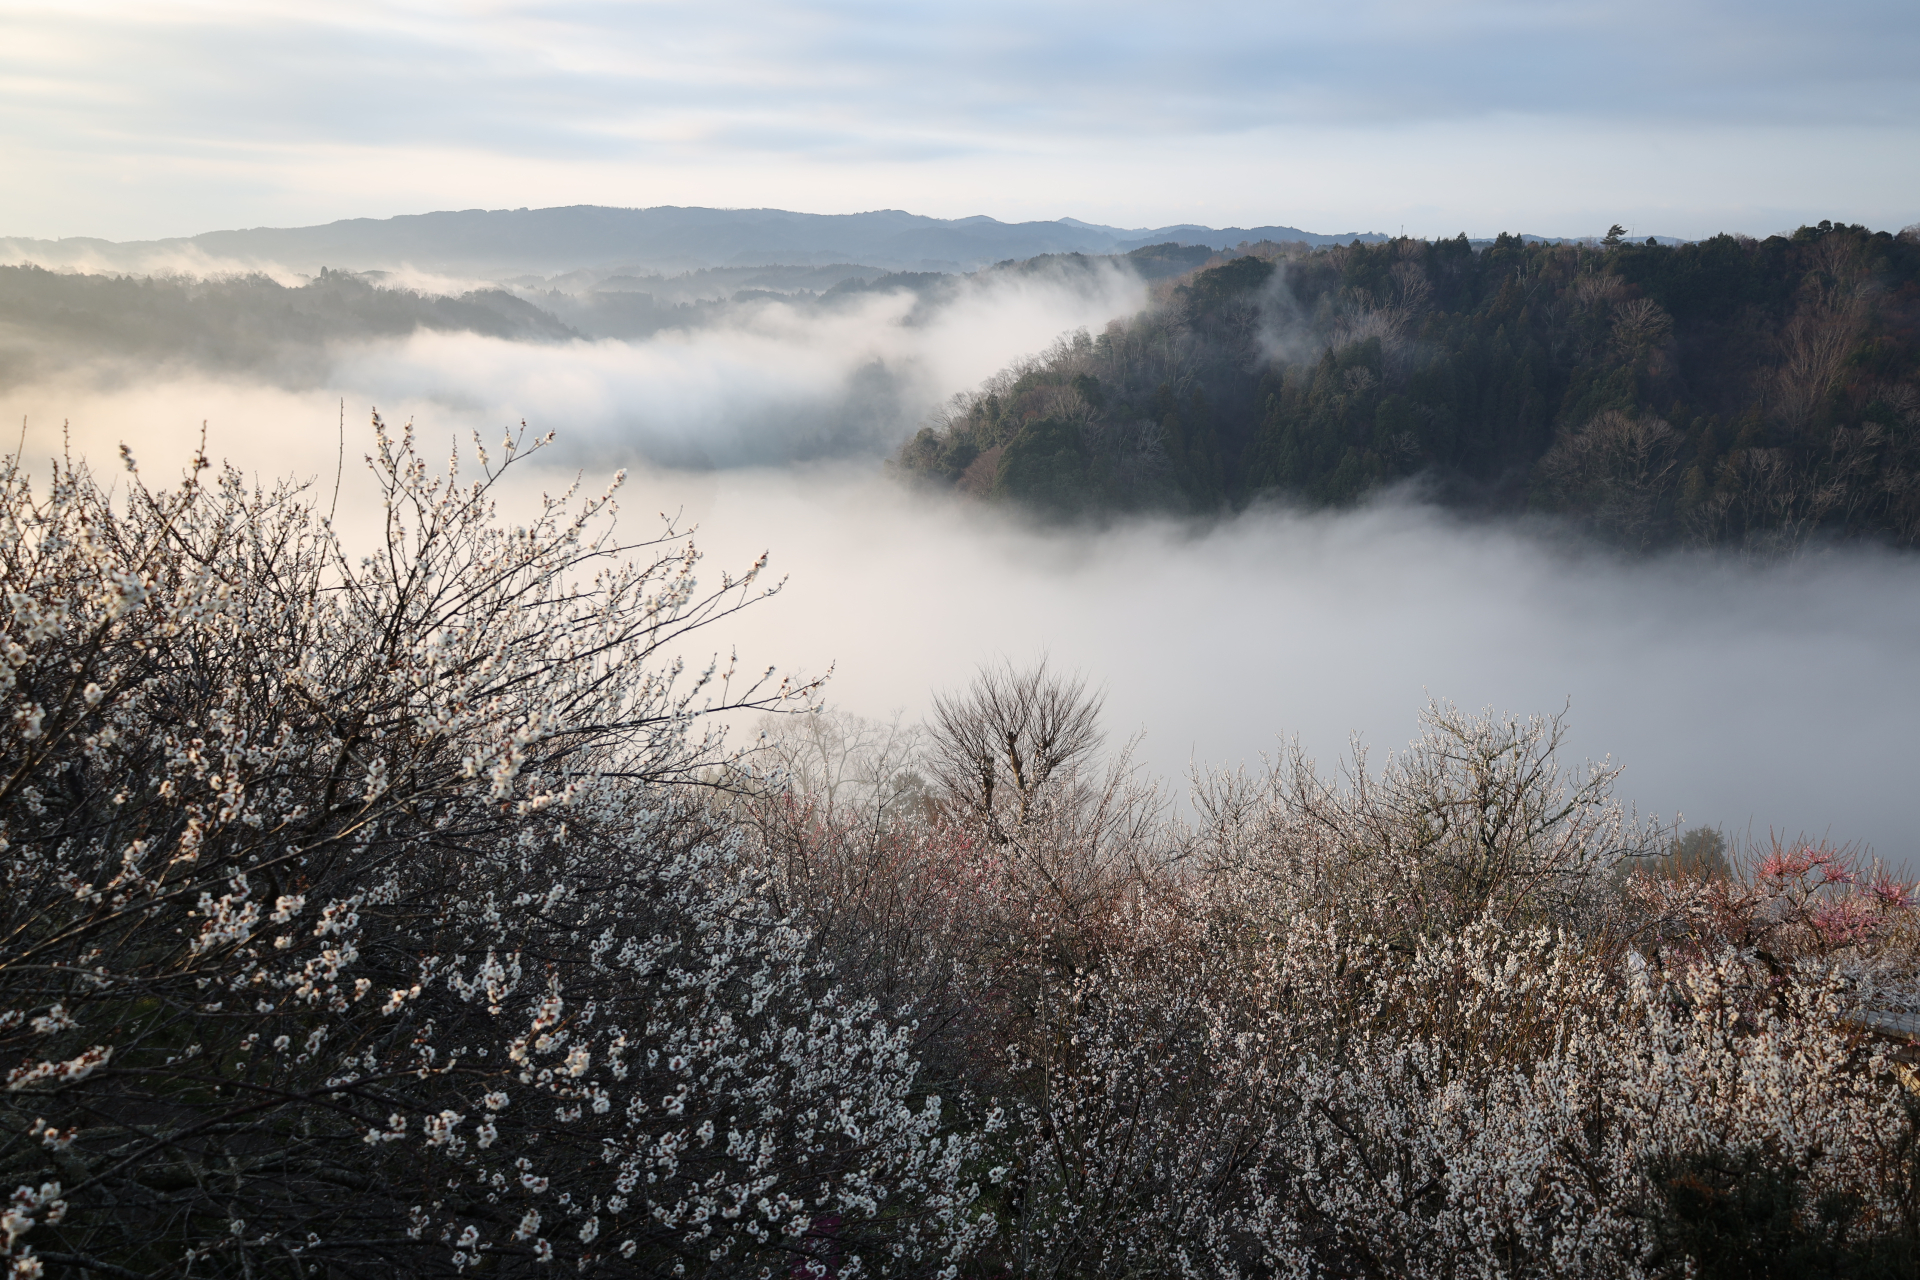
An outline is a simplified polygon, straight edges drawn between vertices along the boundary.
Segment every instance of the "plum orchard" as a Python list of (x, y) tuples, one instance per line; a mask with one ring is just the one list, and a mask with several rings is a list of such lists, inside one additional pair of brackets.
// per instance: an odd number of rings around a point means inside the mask
[[(1782, 844), (1713, 877), (1673, 875), (1663, 832), (1628, 815), (1611, 793), (1617, 768), (1565, 769), (1560, 719), (1479, 717), (1436, 704), (1416, 742), (1381, 767), (1360, 757), (1330, 778), (1294, 749), (1266, 773), (1198, 776), (1191, 827), (1158, 818), (1152, 790), (1068, 766), (1048, 785), (983, 815), (979, 788), (949, 787), (939, 820), (918, 826), (889, 804), (806, 822), (790, 793), (768, 802), (758, 837), (779, 855), (780, 891), (825, 944), (872, 956), (866, 982), (918, 991), (928, 1061), (997, 1095), (1005, 1127), (988, 1136), (988, 1191), (1001, 1231), (983, 1246), (978, 1274), (1061, 1277), (1446, 1277), (1913, 1276), (1920, 1231), (1913, 1074), (1884, 1030), (1920, 1022), (1911, 892), (1835, 849)], [(928, 771), (1003, 736), (935, 722)], [(990, 668), (955, 714), (999, 724), (992, 692), (1011, 678)], [(874, 766), (830, 770), (900, 792), (903, 764), (876, 751)]]
[(741, 832), (674, 786), (728, 762), (702, 713), (779, 706), (813, 691), (717, 665), (685, 670), (669, 650), (764, 592), (753, 569), (703, 592), (692, 547), (671, 530), (636, 546), (614, 540), (612, 495), (547, 499), (528, 525), (503, 526), (492, 505), (500, 474), (533, 452), (511, 438), (471, 484), (436, 472), (377, 421), (372, 469), (384, 493), (384, 523), (372, 554), (355, 558), (301, 492), (257, 489), (200, 461), (179, 487), (155, 490), (133, 476), (117, 496), (83, 466), (59, 465), (40, 493), (13, 460), (0, 480), (0, 697), (0, 1171), (12, 1193), (0, 1244), (13, 1275), (414, 1275), (566, 1269), (603, 1275), (946, 1275), (991, 1229), (971, 1180), (980, 1137), (954, 1131), (951, 1106), (922, 1087), (906, 1030), (840, 990), (804, 934), (774, 912)]
[(742, 762), (703, 726), (705, 713), (805, 706), (814, 689), (672, 658), (759, 594), (758, 569), (702, 592), (684, 541), (616, 542), (611, 495), (547, 500), (529, 525), (503, 526), (490, 503), (518, 442), (465, 485), (377, 427), (372, 467), (387, 499), (372, 555), (355, 559), (302, 495), (195, 468), (178, 488), (109, 491), (83, 468), (59, 465), (42, 494), (13, 466), (0, 475), (0, 869), (1, 1258), (13, 1275), (405, 1277), (451, 1273), (749, 1277), (1620, 1277), (1915, 1274), (1920, 1251), (1919, 1082), (1895, 1034), (1920, 1022), (1912, 894), (1838, 851), (1789, 843), (1740, 861), (1690, 856), (1620, 810), (1610, 769), (1564, 770), (1560, 720), (1481, 718), (1436, 705), (1407, 753), (1325, 777), (1296, 750), (1263, 775), (1201, 775), (1188, 826), (1118, 753), (1099, 765), (1096, 697), (1069, 678), (991, 667), (922, 733), (829, 715), (774, 717), (771, 750)]

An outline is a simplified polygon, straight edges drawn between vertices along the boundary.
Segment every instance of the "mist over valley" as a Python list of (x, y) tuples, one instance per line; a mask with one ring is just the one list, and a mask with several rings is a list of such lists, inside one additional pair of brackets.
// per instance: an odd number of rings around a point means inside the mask
[[(871, 718), (925, 715), (930, 697), (987, 660), (1044, 655), (1106, 688), (1116, 733), (1143, 732), (1139, 761), (1176, 791), (1191, 766), (1253, 762), (1297, 734), (1315, 756), (1332, 762), (1357, 732), (1377, 754), (1398, 748), (1428, 698), (1529, 713), (1569, 708), (1576, 750), (1625, 763), (1624, 792), (1645, 811), (1747, 835), (1804, 831), (1862, 843), (1898, 864), (1916, 854), (1901, 762), (1915, 713), (1916, 569), (1906, 554), (1809, 530), (1784, 552), (1612, 539), (1581, 514), (1506, 498), (1459, 500), (1460, 473), (1414, 467), (1329, 496), (1285, 487), (1223, 503), (1181, 470), (1178, 428), (1145, 421), (1146, 485), (1104, 511), (1075, 499), (1020, 497), (1018, 480), (928, 486), (903, 446), (999, 395), (1013, 426), (1089, 413), (1087, 336), (1156, 329), (1181, 335), (1143, 389), (1222, 368), (1269, 376), (1363, 353), (1342, 388), (1382, 377), (1380, 342), (1408, 343), (1377, 311), (1329, 321), (1286, 294), (1251, 298), (1258, 351), (1236, 355), (1214, 319), (1168, 310), (1243, 263), (1298, 282), (1338, 252), (1299, 241), (1263, 249), (1169, 242), (1108, 256), (1053, 255), (966, 272), (892, 272), (877, 264), (696, 267), (673, 274), (581, 265), (549, 276), (462, 279), (332, 267), (312, 276), (111, 276), (0, 267), (0, 407), (27, 426), (28, 457), (57, 450), (64, 422), (81, 457), (105, 458), (124, 440), (150, 468), (178, 466), (206, 421), (209, 451), (260, 475), (332, 476), (342, 411), (349, 462), (363, 451), (368, 408), (432, 441), (518, 424), (559, 433), (551, 459), (593, 478), (630, 467), (629, 509), (684, 513), (716, 570), (768, 551), (789, 588), (737, 622), (738, 643), (757, 661), (833, 674), (828, 702)], [(1611, 359), (1667, 359), (1655, 347), (1606, 347)]]

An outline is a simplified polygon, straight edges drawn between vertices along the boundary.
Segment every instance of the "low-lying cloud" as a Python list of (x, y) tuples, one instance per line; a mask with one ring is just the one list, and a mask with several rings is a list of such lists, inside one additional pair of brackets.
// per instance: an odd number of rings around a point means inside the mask
[(656, 462), (685, 468), (741, 466), (889, 451), (945, 396), (1050, 343), (1064, 329), (1097, 325), (1144, 302), (1144, 288), (1130, 276), (1111, 270), (1067, 285), (1056, 281), (965, 282), (952, 300), (931, 308), (906, 292), (853, 295), (830, 309), (766, 298), (715, 327), (666, 331), (638, 342), (586, 341), (557, 348), (444, 334), (420, 334), (403, 344), (369, 347), (342, 358), (339, 381), (469, 411), (568, 424), (568, 452), (583, 459)]
[[(1909, 775), (1913, 726), (1920, 721), (1920, 559), (1857, 549), (1769, 567), (1687, 555), (1636, 562), (1558, 542), (1510, 524), (1464, 524), (1426, 507), (1390, 502), (1338, 515), (1259, 510), (1205, 529), (1147, 520), (1096, 533), (1031, 530), (978, 508), (938, 503), (842, 468), (801, 473), (737, 474), (695, 498), (707, 551), (725, 565), (767, 546), (791, 586), (741, 624), (743, 650), (816, 670), (837, 663), (831, 697), (859, 713), (924, 712), (931, 687), (960, 685), (978, 662), (1003, 654), (1024, 661), (1043, 653), (1109, 687), (1108, 722), (1118, 737), (1143, 729), (1142, 759), (1155, 774), (1176, 779), (1197, 764), (1253, 764), (1293, 734), (1329, 763), (1358, 732), (1377, 754), (1406, 743), (1430, 695), (1470, 707), (1550, 713), (1569, 705), (1574, 752), (1624, 762), (1623, 790), (1642, 810), (1764, 836), (1770, 826), (1867, 842), (1890, 860), (1920, 855)], [(675, 476), (638, 477), (648, 510), (687, 495)]]
[[(620, 464), (637, 466), (623, 505), (643, 531), (658, 510), (696, 520), (713, 575), (768, 549), (786, 592), (746, 613), (726, 636), (745, 660), (815, 673), (835, 667), (829, 699), (861, 715), (922, 714), (934, 689), (961, 685), (981, 660), (1048, 654), (1109, 688), (1108, 721), (1117, 739), (1143, 729), (1142, 762), (1176, 781), (1189, 765), (1253, 763), (1292, 734), (1329, 762), (1356, 731), (1379, 753), (1406, 742), (1429, 695), (1475, 708), (1554, 712), (1570, 701), (1575, 752), (1624, 762), (1623, 791), (1644, 810), (1763, 834), (1770, 826), (1866, 842), (1894, 861), (1920, 856), (1909, 756), (1920, 709), (1920, 559), (1854, 548), (1766, 566), (1688, 555), (1630, 561), (1510, 524), (1461, 522), (1411, 502), (1389, 501), (1342, 515), (1260, 510), (1205, 527), (1150, 519), (1092, 532), (1034, 529), (995, 510), (904, 490), (884, 478), (875, 455), (912, 428), (921, 409), (1079, 324), (1093, 325), (1138, 303), (1127, 285), (1103, 294), (1000, 287), (929, 312), (905, 295), (870, 297), (825, 317), (774, 302), (724, 327), (626, 343), (527, 344), (442, 334), (340, 351), (326, 385), (307, 390), (182, 370), (109, 384), (81, 377), (0, 391), (0, 410), (28, 420), (28, 452), (46, 455), (69, 419), (76, 453), (103, 460), (125, 439), (157, 480), (184, 460), (206, 419), (211, 451), (255, 471), (333, 479), (340, 399), (346, 399), (348, 471), (365, 447), (365, 407), (416, 421), (431, 456), (446, 436), (478, 428), (491, 443), (513, 421), (560, 432), (559, 466), (529, 473), (528, 483), (551, 488), (575, 465), (594, 481)], [(890, 385), (859, 413), (847, 407), (876, 365)]]
[(231, 412), (216, 420), (211, 406), (230, 404), (236, 385), (294, 393), (275, 402), (296, 422), (331, 422), (336, 401), (438, 426), (475, 425), (495, 434), (503, 423), (525, 419), (561, 428), (568, 456), (596, 465), (648, 462), (678, 468), (728, 467), (889, 452), (940, 400), (1077, 327), (1096, 327), (1145, 303), (1145, 287), (1133, 273), (1099, 263), (1090, 268), (958, 277), (933, 300), (904, 289), (854, 293), (826, 299), (761, 297), (702, 316), (699, 325), (663, 330), (643, 339), (537, 342), (421, 330), (404, 339), (268, 349), (245, 370), (245, 384), (177, 360), (165, 366), (40, 351), (39, 362), (65, 368), (61, 375), (0, 391), (8, 413), (42, 423), (92, 415), (104, 423), (129, 423), (156, 414), (212, 423), (215, 434), (258, 429)]

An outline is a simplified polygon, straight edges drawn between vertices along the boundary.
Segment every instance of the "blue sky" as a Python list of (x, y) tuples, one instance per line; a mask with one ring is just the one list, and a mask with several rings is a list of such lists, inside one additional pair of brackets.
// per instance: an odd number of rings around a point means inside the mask
[(1920, 5), (1862, 0), (1816, 6), (1767, 0), (1594, 3), (1067, 3), (410, 3), (0, 3), (0, 235), (138, 238), (451, 208), (593, 203), (771, 206), (832, 213), (889, 206), (942, 216), (1081, 219), (1123, 225), (1284, 223), (1319, 231), (1592, 233), (1617, 220), (1643, 234), (1766, 233), (1829, 216), (1897, 229), (1920, 218)]

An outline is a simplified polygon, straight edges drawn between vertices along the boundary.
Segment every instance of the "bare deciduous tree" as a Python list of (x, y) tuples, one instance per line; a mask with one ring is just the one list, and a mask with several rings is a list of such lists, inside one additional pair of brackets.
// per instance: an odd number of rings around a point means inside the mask
[(1564, 717), (1473, 716), (1438, 701), (1425, 709), (1421, 736), (1376, 774), (1357, 745), (1341, 779), (1325, 778), (1297, 744), (1263, 779), (1232, 773), (1199, 778), (1194, 801), (1206, 823), (1202, 842), (1221, 885), (1239, 885), (1262, 896), (1269, 915), (1337, 913), (1386, 932), (1450, 930), (1486, 916), (1508, 923), (1565, 922), (1590, 911), (1605, 886), (1603, 874), (1622, 860), (1659, 849), (1658, 832), (1632, 817), (1611, 794), (1619, 766), (1590, 764), (1583, 770), (1566, 769), (1560, 757), (1566, 731)]
[(1661, 528), (1662, 508), (1674, 484), (1681, 438), (1664, 420), (1651, 416), (1635, 417), (1610, 409), (1598, 415), (1579, 430), (1562, 436), (1537, 465), (1540, 481), (1554, 500), (1568, 509), (1589, 511), (1592, 524), (1629, 546), (1644, 547), (1654, 542)]
[(1774, 373), (1772, 405), (1779, 417), (1790, 425), (1801, 426), (1809, 421), (1844, 369), (1846, 361), (1865, 329), (1869, 317), (1867, 273), (1857, 248), (1843, 238), (1829, 236), (1818, 242), (1812, 255), (1814, 267), (1803, 284), (1798, 305), (1777, 338), (1780, 362)]
[(959, 807), (984, 820), (1001, 840), (1008, 825), (1024, 825), (1033, 815), (1035, 803), (1056, 776), (1087, 760), (1103, 740), (1098, 721), (1104, 695), (1088, 691), (1084, 678), (1058, 675), (1044, 658), (1030, 669), (1016, 670), (1008, 661), (983, 666), (964, 694), (935, 696), (931, 734), (931, 764), (936, 777)]

